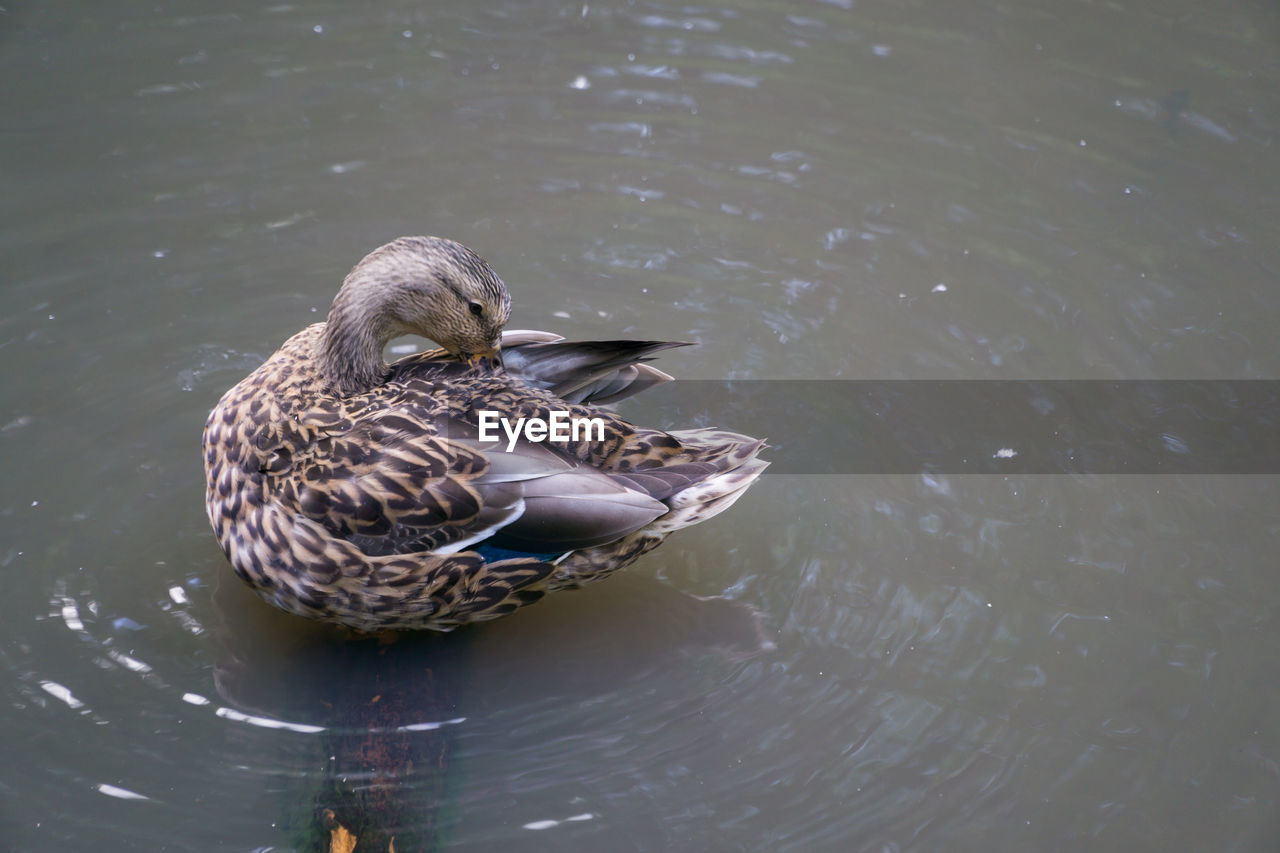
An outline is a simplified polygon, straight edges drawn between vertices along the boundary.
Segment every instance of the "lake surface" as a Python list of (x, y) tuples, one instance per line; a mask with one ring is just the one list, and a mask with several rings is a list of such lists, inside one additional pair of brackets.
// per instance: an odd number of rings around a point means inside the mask
[[(517, 851), (1275, 850), (1280, 836), (1280, 488), (1274, 464), (1220, 466), (1254, 451), (1228, 430), (1199, 431), (1247, 380), (1271, 421), (1280, 366), (1280, 10), (1273, 3), (742, 2), (692, 6), (648, 2), (352, 4), (19, 4), (0, 11), (0, 451), (4, 472), (0, 504), (0, 835), (7, 850), (327, 850), (337, 821), (357, 832), (363, 849)], [(726, 515), (677, 535), (622, 575), (481, 627), (383, 644), (276, 614), (233, 579), (204, 518), (199, 432), (216, 399), (295, 331), (323, 316), (343, 275), (366, 251), (403, 233), (458, 238), (490, 261), (514, 294), (513, 328), (547, 328), (571, 337), (690, 340), (701, 345), (663, 354), (664, 369), (712, 388), (758, 383), (786, 401), (796, 380), (894, 383), (896, 433), (962, 444), (969, 424), (923, 390), (962, 382), (1194, 380), (1212, 403), (1165, 400), (1183, 430), (1141, 433), (1189, 466), (979, 468), (873, 463), (886, 439), (841, 405), (761, 405), (781, 461)], [(690, 426), (688, 406), (658, 388), (621, 406), (626, 417), (659, 427)], [(1020, 409), (1002, 436), (999, 404), (984, 431), (983, 459), (1028, 459)], [(1091, 440), (1132, 431), (1134, 422), (1091, 404)], [(746, 413), (705, 399), (717, 426), (748, 429)]]

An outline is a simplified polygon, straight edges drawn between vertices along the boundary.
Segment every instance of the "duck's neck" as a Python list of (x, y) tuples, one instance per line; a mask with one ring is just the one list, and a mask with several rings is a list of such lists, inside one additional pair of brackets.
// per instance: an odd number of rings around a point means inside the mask
[(341, 290), (330, 311), (318, 352), (325, 375), (332, 386), (343, 395), (357, 394), (375, 388), (385, 380), (388, 369), (382, 353), (387, 343), (394, 335), (396, 326), (383, 300), (366, 298), (377, 294), (361, 293), (362, 289), (347, 283)]

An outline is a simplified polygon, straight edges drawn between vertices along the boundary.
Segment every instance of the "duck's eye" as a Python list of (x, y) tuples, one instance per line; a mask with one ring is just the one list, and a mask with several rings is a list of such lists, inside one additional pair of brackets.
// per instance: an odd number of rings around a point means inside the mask
[(483, 304), (473, 301), (469, 302), (468, 309), (472, 315), (479, 316), (483, 313)]

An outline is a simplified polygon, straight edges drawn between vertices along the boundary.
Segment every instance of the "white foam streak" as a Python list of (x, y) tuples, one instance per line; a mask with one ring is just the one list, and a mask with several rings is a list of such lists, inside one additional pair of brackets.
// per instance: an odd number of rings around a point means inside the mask
[(45, 680), (40, 682), (40, 686), (48, 693), (66, 704), (73, 709), (78, 709), (84, 707), (84, 703), (77, 699), (68, 688), (56, 682)]
[(220, 707), (214, 712), (220, 717), (257, 726), (262, 728), (284, 730), (312, 734), (325, 731), (325, 727), (287, 722), (259, 716), (246, 714), (226, 707)]
[(107, 649), (107, 655), (113, 660), (119, 664), (132, 671), (142, 674), (149, 674), (153, 669), (148, 665), (140, 661), (114, 649)]
[(70, 598), (64, 598), (61, 610), (61, 615), (65, 623), (70, 630), (78, 632), (84, 632), (85, 626), (79, 616), (78, 608), (74, 600)]
[(95, 786), (96, 790), (103, 794), (114, 798), (126, 800), (151, 800), (148, 796), (126, 789), (105, 783), (101, 783)]

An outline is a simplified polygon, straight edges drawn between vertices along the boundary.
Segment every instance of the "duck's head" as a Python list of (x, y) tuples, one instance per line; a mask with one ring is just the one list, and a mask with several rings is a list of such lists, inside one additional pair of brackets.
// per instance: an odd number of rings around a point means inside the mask
[(381, 353), (389, 340), (407, 333), (429, 338), (451, 353), (472, 362), (497, 356), (501, 334), (510, 314), (510, 297), (502, 281), (481, 257), (456, 241), (433, 237), (401, 237), (369, 253), (349, 273), (330, 310), (320, 355), (332, 382), (342, 393), (357, 393), (381, 383), (388, 370)]

